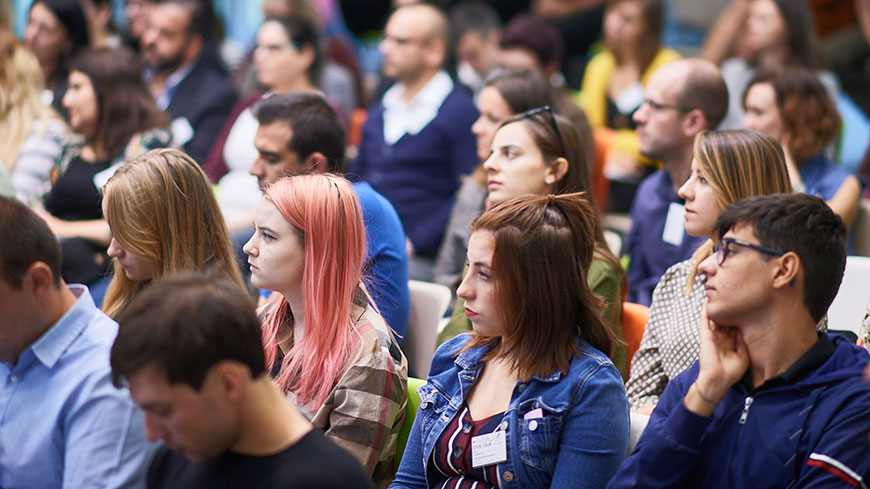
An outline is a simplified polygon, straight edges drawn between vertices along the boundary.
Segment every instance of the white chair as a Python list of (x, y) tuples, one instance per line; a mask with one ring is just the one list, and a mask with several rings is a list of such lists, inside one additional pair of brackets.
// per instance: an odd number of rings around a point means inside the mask
[(620, 257), (622, 253), (623, 239), (621, 235), (615, 231), (608, 229), (603, 230), (603, 235), (608, 247), (615, 257)]
[(862, 198), (860, 202), (857, 215), (852, 225), (852, 230), (854, 241), (855, 250), (855, 255), (864, 256), (870, 256), (870, 199)]
[(633, 412), (630, 412), (630, 436), (626, 456), (632, 452), (650, 419), (650, 415)]
[(852, 331), (860, 337), (860, 327), (870, 295), (870, 257), (854, 256), (848, 256), (844, 276), (837, 295), (828, 310), (828, 325), (831, 330), (845, 330)]
[(450, 302), (452, 295), (450, 288), (441, 284), (413, 280), (409, 280), (410, 302), (410, 310), (407, 331), (402, 343), (402, 347), (414, 376), (423, 379), (427, 377), (437, 342), (438, 325)]

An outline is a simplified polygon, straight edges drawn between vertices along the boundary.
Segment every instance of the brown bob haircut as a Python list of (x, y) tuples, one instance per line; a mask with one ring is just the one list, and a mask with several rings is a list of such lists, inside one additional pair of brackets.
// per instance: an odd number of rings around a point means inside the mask
[(750, 80), (743, 95), (743, 105), (745, 110), (746, 95), (752, 86), (759, 84), (769, 84), (773, 88), (777, 107), (784, 131), (789, 137), (785, 148), (791, 155), (797, 165), (801, 165), (807, 160), (821, 153), (827, 144), (833, 140), (840, 130), (841, 120), (834, 102), (815, 74), (807, 69), (796, 67), (772, 67), (759, 69)]
[(579, 337), (608, 356), (617, 340), (601, 318), (602, 302), (587, 285), (587, 276), (595, 248), (594, 236), (598, 218), (594, 207), (582, 192), (560, 195), (515, 197), (494, 205), (472, 223), (472, 232), (491, 232), (495, 241), (491, 267), (497, 306), (507, 331), (503, 337), (485, 337), (472, 333), (472, 339), (465, 348), (487, 345), (494, 347), (483, 360), (498, 357), (507, 359), (522, 380), (534, 376), (547, 376), (558, 370), (564, 373), (568, 371), (572, 358), (582, 349), (575, 340)]
[(110, 49), (103, 48), (83, 51), (73, 59), (69, 70), (81, 72), (87, 76), (92, 85), (97, 99), (98, 113), (96, 129), (93, 143), (102, 152), (102, 156), (111, 158), (121, 153), (135, 134), (156, 127), (167, 126), (170, 121), (169, 116), (159, 109), (144, 80), (140, 64), (136, 56), (131, 50), (124, 48)]

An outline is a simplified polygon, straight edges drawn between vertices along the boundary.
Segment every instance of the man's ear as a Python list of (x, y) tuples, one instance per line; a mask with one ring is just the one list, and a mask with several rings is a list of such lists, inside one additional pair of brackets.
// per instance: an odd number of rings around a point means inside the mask
[(191, 62), (195, 61), (202, 52), (204, 45), (204, 40), (201, 35), (195, 34), (191, 34), (189, 42), (184, 49), (185, 58), (186, 62)]
[(224, 360), (214, 365), (209, 375), (213, 376), (213, 380), (224, 398), (236, 401), (242, 399), (247, 383), (251, 376), (250, 371), (247, 367), (238, 362), (229, 360)]
[(685, 114), (682, 125), (684, 134), (688, 137), (692, 138), (701, 131), (707, 129), (713, 129), (707, 127), (707, 120), (703, 113), (698, 109), (694, 109)]
[(794, 286), (797, 284), (802, 266), (799, 258), (797, 254), (793, 252), (786, 252), (783, 256), (778, 258), (779, 266), (774, 270), (773, 283), (773, 287), (778, 289), (790, 286)]
[(314, 174), (327, 172), (329, 168), (328, 160), (326, 156), (320, 152), (315, 151), (307, 157), (303, 166), (305, 174)]
[(24, 275), (23, 286), (29, 288), (35, 296), (42, 296), (55, 288), (56, 284), (54, 279), (54, 275), (49, 265), (41, 261), (36, 261), (29, 266)]

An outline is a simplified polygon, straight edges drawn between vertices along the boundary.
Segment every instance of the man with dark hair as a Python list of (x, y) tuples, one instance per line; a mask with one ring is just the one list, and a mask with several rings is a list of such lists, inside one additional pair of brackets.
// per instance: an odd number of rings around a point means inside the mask
[(690, 175), (694, 138), (701, 131), (715, 129), (727, 111), (728, 95), (727, 88), (716, 66), (709, 62), (698, 59), (683, 59), (664, 64), (653, 72), (645, 89), (645, 102), (635, 111), (633, 118), (637, 125), (640, 153), (649, 158), (661, 162), (663, 168), (645, 178), (639, 185), (630, 210), (631, 228), (625, 242), (625, 249), (630, 258), (628, 277), (630, 289), (627, 300), (649, 306), (654, 288), (665, 271), (673, 265), (689, 258), (706, 238), (689, 236), (685, 231), (684, 204), (677, 191)]
[(237, 94), (230, 84), (224, 71), (218, 64), (215, 44), (220, 41), (216, 36), (218, 30), (217, 21), (209, 3), (201, 0), (157, 0), (148, 12), (148, 25), (140, 39), (141, 52), (146, 68), (146, 78), (159, 107), (173, 116), (172, 130), (174, 138), (195, 161), (202, 164), (223, 123), (236, 101)]
[[(341, 174), (345, 149), (345, 131), (340, 118), (325, 99), (317, 94), (298, 93), (270, 96), (255, 106), (255, 115), (259, 124), (254, 143), (259, 155), (248, 171), (258, 178), (261, 186), (265, 186), (286, 175), (327, 172)], [(387, 323), (401, 338), (405, 335), (410, 305), (410, 297), (408, 287), (408, 267), (404, 233), (399, 217), (389, 201), (364, 181), (353, 184), (363, 212), (367, 238), (366, 273), (371, 279), (368, 284), (368, 290)]]
[(431, 270), (447, 224), (461, 176), (469, 173), (478, 163), (475, 138), (470, 127), (479, 116), (471, 98), (464, 88), (458, 86), (442, 68), (448, 49), (448, 24), (444, 13), (434, 6), (423, 3), (414, 3), (397, 8), (388, 20), (380, 50), (383, 56), (383, 74), (396, 81), (369, 110), (357, 158), (347, 176), (368, 182), (394, 205), (408, 238), (409, 272), (411, 278), (427, 280), (431, 278)]
[(233, 284), (197, 275), (180, 275), (160, 281), (150, 286), (137, 297), (120, 319), (120, 329), (111, 354), (112, 376), (116, 385), (127, 383), (134, 400), (145, 412), (147, 438), (166, 441), (158, 450), (148, 471), (148, 487), (193, 489), (223, 487), (268, 488), (370, 488), (370, 480), (353, 456), (331, 443), (301, 415), (271, 380), (266, 372), (259, 325), (252, 302)]
[(454, 5), (450, 11), (450, 24), (452, 43), (457, 64), (457, 77), (460, 82), (472, 89), (476, 96), (482, 88), (484, 80), (495, 69), (499, 50), (502, 23), (498, 13), (492, 5), (480, 0), (465, 0)]
[(836, 295), (846, 262), (846, 232), (844, 224), (821, 199), (803, 194), (784, 194), (743, 199), (723, 210), (716, 225), (719, 237), (715, 253), (702, 262), (699, 269), (706, 277), (706, 299), (700, 323), (700, 360), (669, 383), (633, 453), (624, 462), (609, 487), (701, 487), (708, 488), (763, 487), (865, 487), (870, 471), (870, 441), (867, 434), (870, 429), (870, 388), (860, 376), (870, 361), (868, 353), (841, 335), (816, 332), (816, 327)]
[(109, 365), (109, 350), (117, 332), (117, 324), (96, 308), (86, 287), (79, 285), (66, 285), (60, 277), (61, 248), (45, 222), (25, 205), (13, 199), (0, 196), (0, 335), (0, 487), (29, 489), (103, 487), (144, 487), (144, 463), (151, 451), (142, 433), (142, 413), (136, 409), (126, 391), (112, 388)]

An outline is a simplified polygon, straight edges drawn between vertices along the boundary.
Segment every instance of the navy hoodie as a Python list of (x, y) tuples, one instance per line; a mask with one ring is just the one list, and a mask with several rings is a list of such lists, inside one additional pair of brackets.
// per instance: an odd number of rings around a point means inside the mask
[(734, 385), (709, 418), (694, 414), (684, 407), (682, 400), (699, 373), (698, 361), (669, 383), (636, 447), (610, 482), (609, 488), (634, 487), (654, 488), (686, 487), (711, 488), (864, 487), (870, 475), (870, 388), (861, 377), (870, 357), (867, 352), (839, 335), (823, 335), (813, 348), (833, 349), (833, 353), (818, 367), (790, 382), (766, 383), (757, 389), (749, 389), (742, 381)]

